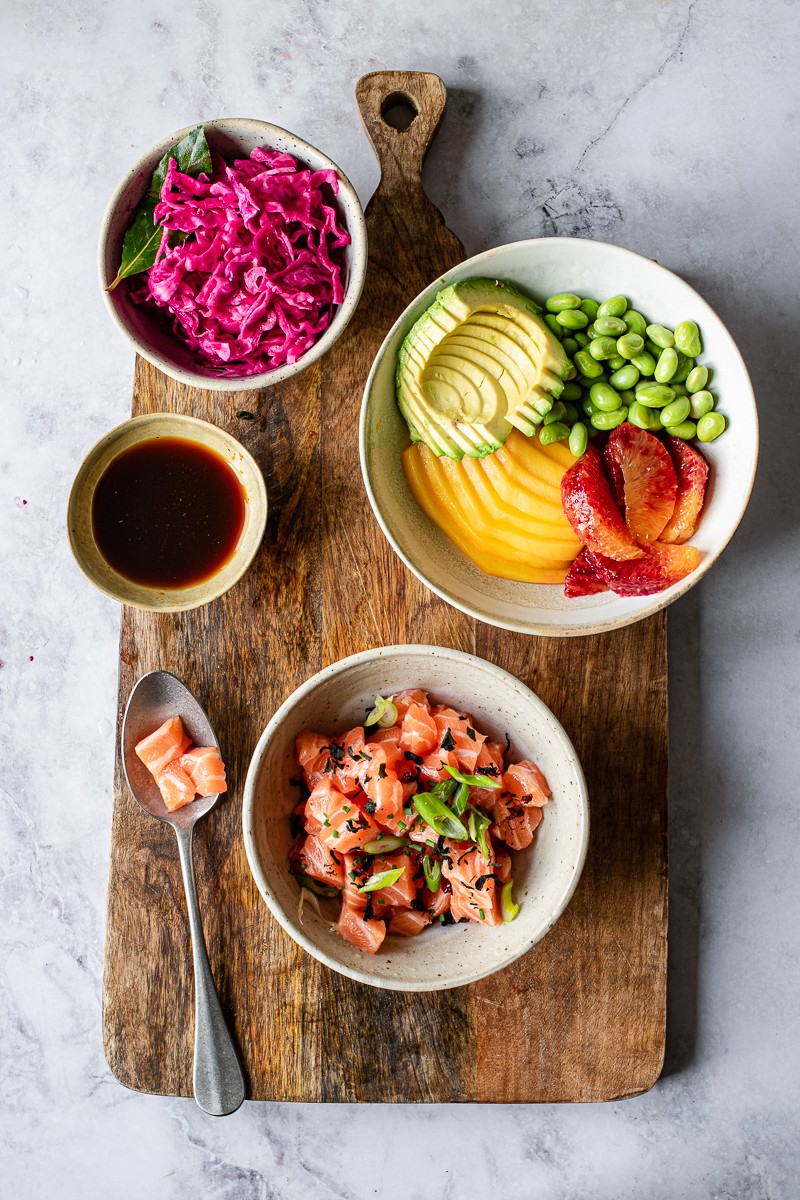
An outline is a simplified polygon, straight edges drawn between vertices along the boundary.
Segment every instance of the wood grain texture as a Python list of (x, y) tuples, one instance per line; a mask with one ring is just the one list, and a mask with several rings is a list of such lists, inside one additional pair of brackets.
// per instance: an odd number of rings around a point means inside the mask
[[(437, 76), (397, 72), (369, 74), (356, 87), (362, 118), (381, 165), (382, 181), (367, 209), (370, 261), (364, 295), (349, 329), (320, 363), (270, 392), (233, 397), (185, 388), (137, 360), (132, 412), (177, 411), (203, 417), (233, 432), (255, 456), (266, 477), (271, 511), (263, 547), (245, 580), (207, 609), (172, 616), (122, 611), (119, 714), (138, 675), (159, 666), (174, 671), (196, 692), (215, 726), (228, 763), (231, 791), (195, 831), (199, 892), (212, 970), (243, 1055), (251, 1098), (314, 1101), (589, 1101), (631, 1095), (650, 1087), (660, 1072), (664, 1049), (666, 957), (666, 639), (663, 613), (628, 629), (589, 639), (531, 639), (476, 623), (430, 594), (396, 559), (370, 513), (358, 466), (357, 427), (361, 395), (370, 364), (389, 326), (416, 293), (463, 257), (463, 248), (422, 190), (421, 166), (445, 105), (445, 88)], [(283, 699), (308, 675), (347, 653), (390, 642), (433, 642), (473, 651), (505, 667), (529, 684), (562, 720), (582, 759), (590, 788), (592, 833), (585, 873), (567, 913), (538, 947), (499, 975), (462, 990), (405, 996), (366, 987), (327, 970), (296, 947), (269, 915), (249, 875), (241, 835), (241, 796), (247, 765), (261, 730)], [(172, 831), (143, 814), (129, 796), (116, 766), (104, 987), (104, 1039), (107, 1060), (116, 1077), (131, 1088), (167, 1094), (191, 1094), (192, 990), (188, 927)], [(388, 127), (380, 116), (388, 96), (408, 97), (420, 115), (404, 134)]]

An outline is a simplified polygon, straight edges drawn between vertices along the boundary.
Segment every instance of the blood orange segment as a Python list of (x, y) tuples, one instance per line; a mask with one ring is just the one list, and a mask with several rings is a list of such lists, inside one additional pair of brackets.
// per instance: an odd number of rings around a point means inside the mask
[(654, 543), (649, 546), (643, 559), (632, 562), (621, 563), (598, 554), (590, 554), (590, 561), (612, 591), (621, 596), (644, 596), (658, 593), (667, 589), (684, 578), (696, 568), (701, 558), (695, 547)]
[(607, 585), (597, 573), (590, 561), (587, 550), (583, 548), (572, 564), (567, 574), (564, 587), (564, 594), (569, 598), (573, 598), (601, 593), (608, 590)]
[(584, 456), (565, 472), (561, 485), (562, 504), (569, 523), (582, 542), (591, 550), (610, 558), (623, 561), (642, 557), (643, 551), (634, 540), (613, 497), (600, 453), (590, 444)]
[(656, 435), (625, 422), (612, 431), (605, 448), (604, 456), (618, 499), (622, 496), (627, 527), (635, 541), (645, 545), (658, 539), (673, 514), (678, 488), (678, 482), (671, 456)]
[(661, 534), (660, 540), (666, 543), (682, 544), (692, 537), (697, 527), (704, 503), (709, 471), (708, 463), (700, 453), (681, 439), (667, 436), (667, 447), (677, 475), (678, 489), (673, 514)]

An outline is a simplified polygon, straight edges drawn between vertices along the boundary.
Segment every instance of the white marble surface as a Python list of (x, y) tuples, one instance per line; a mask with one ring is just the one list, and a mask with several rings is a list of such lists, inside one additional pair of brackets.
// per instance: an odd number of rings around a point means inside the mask
[[(272, 0), (140, 0), (136, 5), (97, 0), (8, 0), (2, 10), (4, 140), (2, 202), (0, 505), (0, 727), (2, 731), (0, 943), (0, 1194), (4, 1197), (195, 1197), (364, 1200), (375, 1196), (573, 1200), (793, 1198), (798, 1195), (800, 919), (795, 741), (800, 715), (798, 676), (797, 404), (799, 8), (792, 0), (624, 0), (562, 4), (408, 0), (401, 6), (318, 0), (279, 5)], [(368, 198), (378, 175), (355, 111), (352, 86), (362, 72), (380, 67), (436, 69), (451, 89), (448, 115), (428, 167), (428, 188), (470, 251), (539, 232), (594, 235), (646, 252), (687, 277), (719, 309), (747, 357), (761, 406), (764, 446), (754, 500), (736, 539), (710, 577), (670, 611), (672, 901), (669, 1054), (664, 1078), (646, 1097), (608, 1106), (519, 1108), (336, 1108), (250, 1104), (225, 1121), (205, 1117), (192, 1103), (134, 1095), (116, 1084), (102, 1060), (100, 990), (116, 672), (117, 609), (88, 586), (72, 564), (63, 530), (66, 493), (82, 451), (128, 412), (132, 359), (103, 310), (95, 278), (95, 236), (105, 200), (128, 163), (167, 130), (228, 113), (273, 119), (326, 149)]]

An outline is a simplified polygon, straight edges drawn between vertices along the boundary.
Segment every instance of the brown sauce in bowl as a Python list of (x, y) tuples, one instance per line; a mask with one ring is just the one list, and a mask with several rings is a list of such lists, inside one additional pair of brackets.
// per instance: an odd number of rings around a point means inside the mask
[(239, 479), (223, 457), (204, 445), (185, 438), (167, 437), (142, 440), (117, 456), (101, 475), (92, 499), (92, 529), (98, 549), (107, 563), (125, 579), (143, 586), (170, 589), (186, 588), (204, 582), (218, 572), (233, 556), (245, 523), (246, 497)]

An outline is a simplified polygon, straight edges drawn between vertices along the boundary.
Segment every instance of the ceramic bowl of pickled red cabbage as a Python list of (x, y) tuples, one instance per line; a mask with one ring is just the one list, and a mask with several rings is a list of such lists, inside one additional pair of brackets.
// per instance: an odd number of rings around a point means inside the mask
[(179, 382), (204, 389), (237, 392), (275, 385), (317, 361), (343, 333), (358, 304), (366, 272), (367, 244), (364, 216), (356, 191), (340, 168), (318, 149), (288, 131), (267, 122), (241, 118), (222, 118), (202, 124), (213, 169), (189, 176), (175, 161), (154, 195), (156, 224), (162, 229), (155, 263), (118, 281), (125, 240), (165, 155), (193, 131), (187, 128), (164, 137), (135, 163), (114, 190), (101, 226), (98, 266), (103, 298), (114, 322), (139, 355)]

